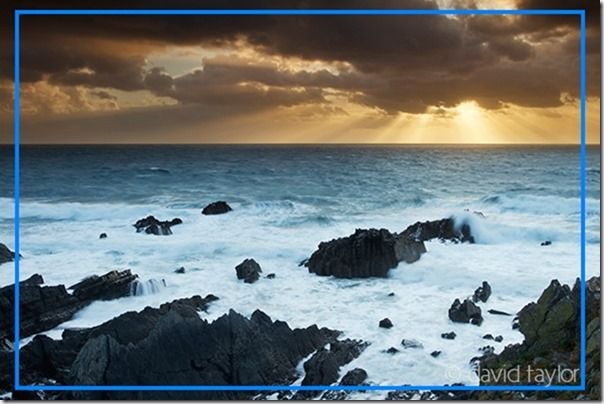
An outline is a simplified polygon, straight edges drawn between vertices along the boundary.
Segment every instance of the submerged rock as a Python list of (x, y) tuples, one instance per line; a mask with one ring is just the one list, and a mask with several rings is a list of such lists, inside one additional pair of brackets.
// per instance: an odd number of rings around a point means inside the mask
[(492, 292), (491, 287), (486, 281), (483, 281), (481, 286), (475, 290), (472, 300), (475, 302), (481, 301), (482, 302), (487, 302), (487, 301), (490, 296)]
[(455, 300), (450, 308), (448, 313), (450, 318), (453, 322), (464, 323), (471, 323), (475, 325), (480, 325), (483, 320), (481, 313), (481, 309), (477, 306), (469, 299), (465, 299), (463, 303), (458, 299)]
[(182, 224), (182, 220), (178, 218), (175, 218), (170, 221), (160, 221), (153, 216), (149, 216), (139, 220), (133, 225), (136, 229), (137, 233), (144, 232), (147, 234), (160, 235), (172, 235), (171, 227), (180, 224)]
[(423, 344), (420, 342), (414, 339), (404, 339), (401, 341), (401, 345), (405, 348), (407, 349), (410, 348), (423, 348)]
[(224, 201), (218, 201), (216, 202), (210, 203), (210, 204), (203, 208), (202, 212), (200, 212), (204, 215), (214, 215), (228, 213), (226, 212), (232, 211), (232, 208)]
[[(19, 284), (20, 306), (20, 337), (24, 338), (43, 331), (51, 329), (72, 318), (75, 313), (95, 300), (108, 300), (128, 295), (130, 291), (130, 284), (137, 278), (128, 270), (120, 272), (112, 271), (102, 276), (95, 276), (87, 278), (71, 287), (73, 294), (69, 294), (64, 285), (50, 286), (41, 286), (45, 283), (41, 275), (36, 274)], [(0, 289), (0, 338), (6, 338), (13, 339), (14, 331), (14, 285), (10, 285)]]
[(320, 243), (318, 248), (305, 264), (310, 272), (322, 276), (333, 276), (341, 278), (352, 278), (383, 277), (387, 276), (389, 270), (397, 266), (402, 261), (409, 263), (417, 261), (426, 250), (423, 242), (409, 239), (392, 233), (385, 229), (372, 229), (366, 230), (358, 229), (350, 236)]
[(9, 249), (5, 244), (0, 243), (0, 264), (13, 261), (15, 256), (15, 253)]
[(238, 279), (243, 279), (245, 283), (253, 283), (259, 279), (262, 270), (259, 264), (253, 259), (245, 259), (244, 261), (235, 267), (236, 273)]
[(439, 220), (422, 222), (417, 222), (406, 229), (400, 235), (419, 241), (426, 241), (434, 239), (447, 240), (455, 242), (463, 242), (474, 243), (475, 241), (474, 237), (471, 232), (471, 228), (469, 224), (463, 223), (457, 226), (453, 217)]

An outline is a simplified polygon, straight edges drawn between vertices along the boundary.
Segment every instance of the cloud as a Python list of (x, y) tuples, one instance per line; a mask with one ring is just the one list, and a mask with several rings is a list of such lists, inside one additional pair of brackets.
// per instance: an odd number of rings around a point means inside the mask
[[(559, 16), (479, 16), (454, 18), (439, 16), (210, 16), (177, 17), (27, 16), (22, 19), (22, 80), (30, 89), (31, 111), (49, 113), (119, 107), (120, 100), (111, 91), (139, 92), (147, 91), (158, 97), (167, 97), (185, 105), (219, 108), (221, 115), (314, 104), (322, 111), (338, 111), (342, 107), (325, 96), (330, 91), (337, 91), (345, 100), (388, 113), (423, 113), (430, 107), (452, 107), (466, 100), (476, 100), (483, 108), (496, 109), (506, 104), (545, 108), (560, 107), (562, 94), (576, 95), (578, 90), (578, 18)], [(149, 66), (148, 55), (176, 46), (193, 46), (208, 50), (229, 50), (241, 54), (236, 57), (205, 57), (202, 68), (176, 76), (169, 73), (161, 66)], [(595, 55), (600, 51), (592, 44), (599, 40), (594, 27), (600, 25), (591, 1), (588, 6), (589, 48)], [(518, 0), (518, 6), (525, 8), (570, 7), (566, 0)], [(311, 70), (289, 70), (270, 61), (276, 58), (286, 65), (298, 60), (323, 64), (326, 68)], [(589, 59), (589, 93), (599, 93), (599, 60)], [(333, 8), (335, 3), (323, 0), (315, 2), (299, 1), (288, 3), (288, 7)], [(409, 0), (405, 8), (437, 8), (437, 2), (430, 0)], [(73, 1), (53, 2), (44, 0), (36, 3), (37, 7), (60, 4), (66, 7), (80, 8), (82, 3)], [(284, 7), (278, 3), (264, 1), (239, 4), (243, 7)], [(402, 7), (398, 1), (371, 2), (374, 8)], [(195, 2), (179, 0), (169, 7), (199, 7)], [(347, 7), (367, 7), (366, 2), (347, 2)], [(108, 9), (118, 4), (116, 0), (107, 0), (101, 4)], [(11, 69), (0, 69), (6, 81), (12, 76)], [(208, 8), (224, 6), (210, 1)], [(130, 5), (128, 1), (119, 3), (119, 8)], [(255, 59), (243, 56), (246, 52), (254, 55)], [(2, 62), (11, 58), (4, 52)]]

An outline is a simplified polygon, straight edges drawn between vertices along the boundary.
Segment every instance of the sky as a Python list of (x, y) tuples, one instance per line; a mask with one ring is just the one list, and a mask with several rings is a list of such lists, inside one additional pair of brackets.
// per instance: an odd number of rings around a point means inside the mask
[[(23, 143), (579, 143), (579, 16), (460, 16), (23, 16), (21, 22), (21, 138)], [(598, 1), (538, 0), (449, 0), (346, 1), (348, 8), (513, 8), (530, 9), (575, 7), (587, 9), (587, 143), (600, 142), (600, 14)], [(12, 143), (13, 87), (12, 8), (82, 8), (82, 1), (3, 1), (0, 48), (0, 141)], [(323, 0), (264, 1), (228, 2), (234, 8), (338, 8), (345, 3)], [(190, 8), (200, 4), (187, 0), (163, 1), (145, 1), (146, 8)], [(142, 7), (131, 0), (86, 1), (89, 8)], [(204, 2), (205, 8), (224, 8), (225, 2)]]

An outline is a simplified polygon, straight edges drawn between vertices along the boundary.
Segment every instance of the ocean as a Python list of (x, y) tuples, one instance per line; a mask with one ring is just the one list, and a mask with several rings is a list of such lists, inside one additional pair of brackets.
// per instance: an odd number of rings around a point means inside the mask
[[(178, 298), (212, 293), (220, 298), (201, 316), (211, 321), (232, 309), (248, 316), (257, 308), (293, 327), (321, 326), (342, 330), (344, 338), (359, 338), (371, 343), (363, 354), (343, 368), (341, 374), (357, 366), (366, 370), (371, 384), (396, 385), (478, 384), (478, 379), (468, 362), (482, 346), (494, 344), (498, 353), (508, 344), (522, 341), (522, 335), (511, 327), (512, 318), (485, 314), (483, 326), (453, 323), (446, 316), (453, 299), (467, 297), (485, 280), (492, 284), (493, 296), (481, 307), (514, 313), (539, 296), (553, 278), (571, 284), (580, 274), (580, 158), (578, 146), (373, 146), (198, 145), (82, 146), (22, 146), (21, 151), (21, 202), (20, 206), (21, 280), (35, 273), (42, 274), (47, 284), (72, 284), (87, 276), (127, 268), (158, 288), (148, 288), (146, 294), (90, 304), (70, 321), (45, 334), (58, 339), (64, 328), (96, 325), (128, 310), (138, 310)], [(452, 216), (470, 221), (477, 244), (426, 243), (428, 252), (413, 264), (402, 263), (383, 279), (339, 279), (318, 276), (297, 265), (310, 256), (320, 242), (349, 235), (357, 228), (385, 228), (398, 233), (417, 221), (434, 220)], [(587, 148), (586, 237), (587, 276), (600, 274), (600, 147)], [(12, 147), (0, 147), (0, 241), (13, 249)], [(137, 234), (132, 224), (150, 214), (163, 221), (178, 217), (184, 221), (168, 236)], [(236, 278), (234, 267), (247, 257), (257, 260), (265, 274), (274, 273), (277, 277), (246, 284)], [(399, 346), (402, 338), (419, 340), (425, 348), (391, 356), (382, 351)], [(201, 216), (204, 206), (225, 199), (234, 209), (226, 215)], [(0, 265), (0, 285), (13, 283), (13, 264)], [(358, 392), (354, 398), (380, 398), (386, 392)], [(378, 320), (388, 316), (395, 326), (389, 330), (378, 328)], [(502, 344), (481, 339), (487, 333), (504, 336)], [(453, 330), (459, 337), (445, 341), (440, 335)], [(428, 355), (433, 350), (443, 351), (437, 359)], [(186, 267), (186, 274), (173, 273), (178, 267)], [(551, 246), (539, 245), (549, 239)]]

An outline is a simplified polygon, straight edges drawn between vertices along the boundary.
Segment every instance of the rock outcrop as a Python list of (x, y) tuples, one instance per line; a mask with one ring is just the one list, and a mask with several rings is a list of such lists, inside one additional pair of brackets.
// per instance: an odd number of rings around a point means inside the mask
[[(20, 307), (20, 334), (22, 338), (51, 329), (68, 320), (78, 311), (95, 300), (107, 300), (129, 295), (130, 291), (130, 283), (136, 279), (136, 275), (131, 274), (130, 269), (121, 272), (113, 271), (101, 276), (94, 276), (86, 279), (72, 286), (73, 294), (68, 293), (64, 285), (50, 286), (41, 286), (45, 283), (41, 275), (36, 274), (19, 283)], [(0, 338), (13, 339), (14, 331), (14, 285), (9, 285), (0, 289)]]
[[(518, 314), (518, 328), (525, 338), (521, 344), (509, 345), (498, 355), (492, 353), (480, 358), (480, 370), (496, 372), (500, 369), (520, 368), (518, 383), (524, 385), (542, 384), (543, 380), (538, 379), (536, 369), (545, 370), (555, 377), (551, 381), (552, 385), (579, 384), (581, 380), (572, 380), (574, 377), (561, 378), (561, 369), (566, 369), (566, 375), (579, 374), (580, 362), (580, 284), (578, 279), (572, 289), (567, 285), (563, 285), (554, 279), (544, 291), (537, 302), (528, 304)], [(586, 388), (584, 392), (557, 391), (528, 393), (519, 398), (530, 399), (555, 399), (559, 400), (586, 399), (598, 400), (601, 398), (600, 369), (601, 332), (600, 325), (600, 305), (601, 293), (599, 276), (586, 281)], [(483, 392), (476, 392), (476, 399), (499, 399), (509, 397), (511, 393), (503, 392), (488, 395)], [(534, 371), (527, 372), (530, 365)]]
[(426, 241), (434, 239), (447, 240), (457, 243), (462, 242), (474, 243), (475, 241), (474, 237), (472, 234), (470, 225), (466, 223), (456, 224), (455, 219), (451, 217), (439, 220), (422, 222), (417, 222), (406, 229), (400, 235), (419, 241)]
[[(368, 344), (358, 340), (347, 339), (342, 341), (335, 341), (331, 343), (329, 349), (323, 348), (319, 349), (313, 356), (304, 363), (305, 377), (300, 384), (309, 386), (316, 385), (330, 385), (338, 380), (340, 367), (348, 363), (359, 356)], [(293, 399), (306, 399), (318, 396), (322, 392), (318, 391), (300, 391), (294, 395)]]
[(464, 323), (470, 323), (476, 325), (480, 325), (483, 320), (482, 313), (480, 307), (476, 306), (471, 299), (465, 299), (462, 303), (459, 299), (455, 299), (453, 303), (448, 312), (449, 317), (453, 322)]
[(228, 213), (226, 212), (232, 211), (232, 209), (228, 204), (227, 202), (223, 201), (218, 201), (216, 202), (210, 203), (210, 204), (203, 208), (202, 212), (200, 212), (204, 215), (214, 215)]
[(366, 230), (358, 229), (350, 236), (320, 243), (318, 248), (304, 264), (310, 272), (322, 276), (334, 276), (340, 278), (352, 278), (383, 277), (387, 276), (389, 270), (395, 267), (402, 261), (409, 263), (417, 261), (426, 250), (422, 241), (414, 240), (391, 233), (385, 229), (372, 229)]
[(136, 229), (137, 233), (143, 232), (147, 234), (160, 235), (172, 235), (171, 227), (180, 224), (182, 224), (182, 220), (179, 218), (175, 218), (169, 221), (161, 221), (157, 219), (153, 216), (149, 216), (139, 220), (133, 225)]
[(0, 264), (13, 261), (15, 256), (15, 253), (9, 249), (5, 244), (0, 243)]

